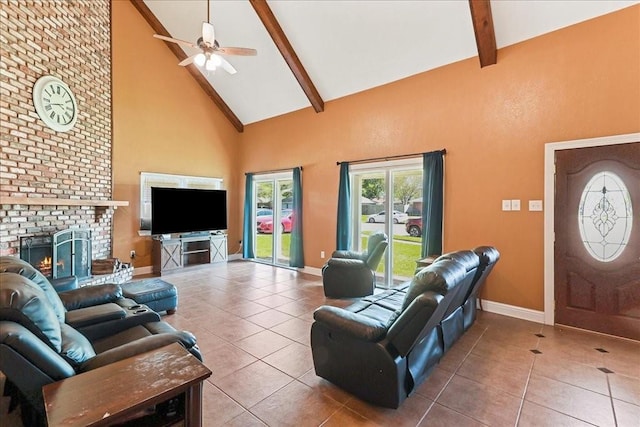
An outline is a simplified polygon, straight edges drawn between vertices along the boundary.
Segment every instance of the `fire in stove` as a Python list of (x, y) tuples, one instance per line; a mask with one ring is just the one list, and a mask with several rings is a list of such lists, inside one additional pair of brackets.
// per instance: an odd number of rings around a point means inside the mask
[[(47, 256), (42, 260), (40, 262), (37, 267), (43, 275), (47, 276), (47, 277), (52, 275), (52, 258)], [(59, 269), (64, 269), (64, 261), (60, 261), (55, 265), (57, 265)]]
[(50, 276), (52, 273), (52, 258), (50, 257), (45, 257), (44, 259), (39, 262), (38, 268), (42, 274), (46, 276)]

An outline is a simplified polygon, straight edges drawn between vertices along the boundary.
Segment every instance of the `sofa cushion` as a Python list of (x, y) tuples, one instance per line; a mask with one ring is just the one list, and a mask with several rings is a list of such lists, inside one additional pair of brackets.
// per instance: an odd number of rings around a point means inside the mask
[(413, 277), (405, 295), (402, 306), (402, 310), (406, 309), (416, 297), (427, 291), (431, 291), (445, 296), (454, 286), (460, 282), (466, 273), (465, 267), (458, 262), (448, 259), (443, 259), (423, 269)]
[(64, 322), (65, 316), (65, 309), (55, 289), (43, 274), (25, 261), (15, 257), (5, 256), (0, 257), (0, 272), (10, 272), (18, 274), (25, 277), (31, 281), (43, 291), (53, 310), (56, 316), (60, 322)]
[(320, 306), (314, 313), (314, 319), (318, 322), (323, 323), (331, 328), (332, 330), (339, 331), (362, 341), (377, 342), (385, 336), (390, 323), (394, 321), (397, 316), (396, 312), (387, 312), (385, 316), (376, 316), (374, 312), (381, 314), (379, 308), (370, 311), (365, 308), (356, 312), (349, 310), (331, 306)]
[(61, 354), (72, 366), (77, 367), (81, 364), (96, 356), (96, 354), (91, 344), (87, 338), (79, 332), (67, 324), (61, 324), (61, 335), (62, 339), (61, 350)]
[(25, 277), (15, 273), (3, 272), (0, 276), (0, 319), (12, 321), (21, 324), (57, 351), (61, 351), (61, 334), (60, 323), (56, 315), (43, 291), (31, 281)]
[(480, 261), (478, 254), (477, 254), (471, 250), (460, 250), (441, 255), (433, 262), (436, 263), (442, 260), (449, 259), (456, 261), (464, 266), (467, 273), (468, 272), (477, 269)]

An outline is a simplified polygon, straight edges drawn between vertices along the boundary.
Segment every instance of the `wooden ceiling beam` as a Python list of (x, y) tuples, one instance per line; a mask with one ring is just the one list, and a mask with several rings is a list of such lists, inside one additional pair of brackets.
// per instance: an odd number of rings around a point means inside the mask
[(469, 0), (469, 4), (470, 8), (481, 67), (492, 65), (497, 63), (497, 51), (494, 27), (491, 10), (490, 0)]
[[(244, 128), (242, 123), (211, 85), (204, 75), (199, 71), (196, 65), (192, 64), (184, 67), (200, 86), (204, 91), (232, 124), (238, 132), (243, 132)], [(156, 34), (172, 37), (171, 35), (146, 5), (143, 0), (129, 0), (147, 22)], [(174, 53), (179, 62), (187, 58), (186, 54), (177, 44), (169, 42), (165, 42), (166, 46)]]
[(269, 6), (266, 0), (249, 0), (252, 6), (273, 40), (313, 107), (317, 113), (324, 111), (324, 103), (313, 83), (287, 38)]

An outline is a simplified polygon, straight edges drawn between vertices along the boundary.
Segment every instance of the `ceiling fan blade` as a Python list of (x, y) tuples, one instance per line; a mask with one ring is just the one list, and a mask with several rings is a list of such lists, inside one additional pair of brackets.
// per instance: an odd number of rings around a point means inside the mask
[(203, 22), (202, 29), (202, 35), (203, 41), (207, 43), (212, 46), (214, 46), (215, 42), (215, 34), (213, 25), (207, 22)]
[(216, 53), (227, 55), (253, 56), (257, 55), (257, 51), (256, 49), (236, 47), (220, 47), (216, 49)]
[(157, 34), (154, 34), (153, 37), (166, 41), (184, 45), (196, 48), (198, 46), (193, 43), (186, 41), (165, 36)]
[(232, 75), (237, 73), (237, 71), (227, 60), (222, 57), (219, 56), (219, 57), (221, 61), (221, 67), (230, 74)]
[(186, 66), (193, 63), (195, 58), (198, 54), (196, 54), (189, 57), (188, 57), (179, 63), (178, 65), (182, 66)]

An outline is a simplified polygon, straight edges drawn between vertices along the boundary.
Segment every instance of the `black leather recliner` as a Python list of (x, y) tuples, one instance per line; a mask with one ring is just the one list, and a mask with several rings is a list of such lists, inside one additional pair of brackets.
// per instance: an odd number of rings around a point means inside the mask
[(476, 301), (479, 301), (480, 294), (485, 284), (486, 279), (493, 269), (500, 257), (498, 250), (494, 247), (488, 246), (480, 246), (472, 249), (479, 257), (479, 265), (475, 277), (463, 304), (464, 322), (464, 331), (468, 330), (475, 321), (477, 314)]
[(78, 280), (64, 281), (70, 286), (64, 286), (65, 291), (60, 291), (61, 288), (49, 280), (39, 271), (26, 261), (10, 256), (1, 256), (0, 261), (0, 272), (12, 272), (24, 276), (41, 289), (54, 309), (59, 320), (68, 324), (76, 329), (88, 338), (94, 340), (119, 332), (132, 326), (160, 320), (160, 315), (146, 306), (138, 304), (133, 300), (123, 297), (123, 292), (120, 286), (116, 284), (105, 284), (78, 288), (72, 284)]
[[(470, 251), (452, 252), (436, 259), (433, 264), (419, 271), (412, 280), (392, 289), (366, 297), (346, 308), (323, 306), (314, 311), (314, 321), (311, 331), (311, 346), (316, 374), (324, 378), (364, 400), (383, 407), (397, 408), (428, 376), (444, 354), (462, 334), (459, 327), (465, 319), (475, 319), (475, 315), (465, 311), (463, 307), (475, 307), (475, 294), (497, 260), (497, 251), (490, 247), (481, 247)], [(494, 264), (487, 268), (492, 259)]]
[[(95, 289), (86, 288), (89, 296), (87, 300), (82, 300), (79, 293), (75, 293), (73, 298), (65, 297), (65, 303), (83, 307), (66, 311), (63, 303), (51, 285), (42, 287), (47, 280), (39, 284), (28, 278), (44, 279), (34, 272), (32, 267), (3, 258), (0, 263), (4, 272), (0, 272), (0, 369), (6, 376), (8, 389), (14, 397), (19, 399), (23, 412), (30, 421), (38, 425), (44, 421), (44, 409), (41, 390), (44, 385), (176, 342), (181, 344), (198, 359), (202, 359), (195, 337), (189, 332), (175, 330), (172, 326), (159, 320), (158, 314), (149, 316), (145, 313), (139, 316), (127, 312), (124, 318), (114, 319), (110, 317), (114, 309), (129, 310), (111, 302), (101, 304), (101, 298), (112, 299), (113, 293), (102, 294)], [(76, 311), (83, 311), (86, 316), (81, 316), (90, 326), (91, 336), (86, 336), (68, 322), (67, 318)], [(106, 319), (102, 324), (97, 319)], [(91, 302), (96, 304), (87, 306)]]
[(425, 379), (444, 353), (439, 325), (457, 292), (459, 284), (465, 279), (465, 268), (453, 260), (442, 260), (418, 272), (409, 285), (368, 297), (344, 309), (330, 306), (322, 306), (314, 312), (314, 321), (311, 331), (311, 345), (316, 374), (365, 400), (384, 407), (397, 408), (415, 387)]
[(322, 268), (323, 285), (325, 296), (333, 298), (346, 298), (367, 296), (373, 294), (375, 286), (375, 272), (381, 260), (388, 245), (388, 236), (382, 232), (376, 232), (369, 237), (367, 244), (367, 250), (363, 252), (339, 250), (333, 252), (331, 258)]

